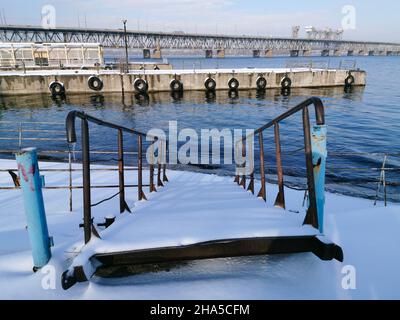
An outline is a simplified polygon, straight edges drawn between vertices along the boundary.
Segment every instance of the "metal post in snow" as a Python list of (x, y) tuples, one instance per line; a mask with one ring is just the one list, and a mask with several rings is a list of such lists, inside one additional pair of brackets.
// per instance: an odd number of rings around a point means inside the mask
[(326, 138), (327, 130), (326, 125), (314, 125), (311, 130), (311, 138), (312, 158), (316, 199), (317, 206), (318, 224), (319, 231), (323, 234), (324, 218), (325, 191), (325, 172), (327, 152), (326, 142)]
[(42, 180), (40, 176), (39, 171), (36, 148), (22, 149), (16, 156), (21, 186), (23, 193), (25, 211), (27, 220), (28, 232), (32, 249), (33, 260), (34, 264), (33, 270), (36, 271), (47, 264), (51, 257), (50, 247), (52, 246), (52, 239), (49, 237), (45, 211), (42, 190)]

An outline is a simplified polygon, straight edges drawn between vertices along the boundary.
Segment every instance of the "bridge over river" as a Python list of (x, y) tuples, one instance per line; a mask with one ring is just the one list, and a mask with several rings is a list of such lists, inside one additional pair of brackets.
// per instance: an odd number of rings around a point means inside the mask
[(129, 48), (143, 50), (143, 58), (161, 58), (161, 50), (200, 51), (210, 58), (216, 56), (222, 58), (227, 54), (233, 55), (242, 54), (251, 54), (255, 57), (269, 57), (275, 54), (289, 54), (293, 56), (307, 56), (317, 52), (323, 56), (336, 55), (345, 55), (349, 56), (358, 55), (400, 55), (400, 43), (351, 41), (345, 40), (293, 39), (294, 38), (250, 36), (246, 35), (239, 36), (208, 34), (193, 34), (181, 32), (169, 32), (127, 31), (120, 29), (100, 29), (78, 28), (63, 28), (46, 29), (39, 26), (2, 25), (0, 29), (0, 42), (39, 42), (62, 43), (87, 43), (91, 42), (98, 43), (107, 48), (125, 48), (125, 43)]

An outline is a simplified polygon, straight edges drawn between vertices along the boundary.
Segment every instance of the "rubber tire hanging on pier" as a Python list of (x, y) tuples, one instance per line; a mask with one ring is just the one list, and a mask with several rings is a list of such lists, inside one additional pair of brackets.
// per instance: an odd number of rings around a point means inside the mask
[(91, 90), (97, 91), (101, 91), (103, 88), (103, 82), (99, 77), (95, 76), (90, 76), (88, 80), (88, 85)]
[(63, 83), (57, 81), (53, 81), (49, 86), (49, 88), (51, 92), (52, 96), (57, 96), (65, 94), (65, 88)]
[(292, 84), (292, 80), (286, 75), (281, 81), (281, 88), (285, 90), (286, 90), (290, 89)]
[(239, 86), (239, 81), (235, 78), (231, 78), (228, 83), (228, 86), (230, 90), (238, 90)]
[(263, 76), (259, 76), (256, 80), (256, 85), (258, 90), (263, 90), (265, 89), (267, 85), (267, 81), (265, 77)]
[(170, 83), (170, 88), (172, 92), (179, 92), (183, 91), (183, 85), (181, 81), (177, 79), (172, 79)]
[(209, 77), (205, 80), (204, 84), (207, 91), (214, 91), (216, 88), (216, 82), (213, 78)]
[(148, 89), (148, 84), (146, 80), (140, 78), (136, 78), (133, 83), (135, 90), (139, 93), (147, 93)]
[(346, 77), (345, 82), (345, 87), (352, 87), (350, 86), (354, 85), (355, 81), (355, 79), (353, 75), (350, 74)]

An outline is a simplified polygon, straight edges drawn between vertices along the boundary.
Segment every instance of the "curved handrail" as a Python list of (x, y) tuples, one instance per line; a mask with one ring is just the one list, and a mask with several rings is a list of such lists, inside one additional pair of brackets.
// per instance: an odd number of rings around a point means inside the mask
[[(162, 139), (152, 135), (148, 135), (136, 130), (102, 120), (87, 114), (84, 112), (75, 110), (68, 113), (66, 120), (66, 134), (68, 143), (77, 143), (75, 122), (77, 117), (81, 119), (82, 151), (82, 166), (83, 188), (83, 206), (84, 220), (83, 224), (85, 243), (89, 242), (92, 234), (92, 227), (91, 207), (93, 206), (91, 202), (90, 163), (89, 128), (88, 123), (91, 122), (98, 125), (114, 129), (118, 131), (118, 160), (119, 182), (119, 190), (120, 204), (120, 212), (131, 211), (125, 201), (124, 163), (123, 133), (129, 133), (137, 136), (138, 150), (138, 200), (146, 200), (143, 188), (142, 178), (143, 174), (142, 153), (143, 137), (150, 137), (154, 141), (161, 140), (161, 152), (166, 154), (167, 146), (167, 139)], [(158, 162), (157, 186), (163, 186), (163, 181), (168, 181), (166, 174), (166, 163), (159, 159)], [(150, 163), (150, 167), (149, 171), (150, 177), (150, 192), (156, 191), (154, 180), (154, 163)], [(161, 171), (163, 171), (163, 175), (161, 179)]]
[(264, 125), (257, 129), (256, 129), (254, 133), (256, 134), (272, 126), (276, 123), (280, 122), (285, 119), (311, 105), (314, 105), (315, 109), (316, 119), (316, 124), (319, 125), (323, 125), (325, 124), (325, 120), (324, 107), (322, 102), (320, 98), (316, 97), (311, 97), (294, 107)]
[(148, 135), (134, 129), (129, 128), (99, 119), (81, 111), (74, 110), (68, 113), (66, 120), (67, 139), (68, 143), (76, 143), (76, 136), (75, 123), (76, 117), (99, 125), (129, 133), (142, 136), (146, 136), (151, 137), (155, 139), (159, 138), (151, 135)]
[[(325, 116), (324, 107), (321, 99), (317, 97), (311, 97), (294, 107), (265, 124), (254, 131), (254, 135), (258, 134), (267, 129), (296, 113), (314, 104), (316, 119), (316, 125), (325, 125)], [(237, 141), (236, 144), (241, 142), (249, 136), (248, 134), (247, 136)]]
[[(302, 116), (304, 140), (304, 146), (306, 162), (307, 180), (309, 199), (310, 204), (303, 224), (310, 224), (317, 228), (319, 227), (318, 216), (318, 210), (316, 200), (316, 191), (313, 168), (311, 142), (310, 122), (309, 117), (308, 107), (313, 105), (315, 109), (316, 125), (325, 125), (324, 105), (319, 97), (311, 97), (255, 130), (251, 135), (258, 135), (259, 136), (260, 152), (261, 189), (258, 196), (266, 200), (266, 186), (264, 162), (263, 135), (263, 131), (274, 126), (275, 143), (276, 149), (276, 157), (279, 191), (274, 205), (285, 208), (284, 188), (280, 141), (279, 124), (281, 121), (302, 110)], [(235, 147), (238, 148), (240, 143), (242, 146), (242, 156), (246, 156), (246, 152), (245, 141), (251, 136), (247, 135), (236, 141)], [(245, 171), (242, 175), (236, 174), (235, 181), (246, 189), (246, 175)], [(254, 171), (250, 175), (250, 181), (248, 189), (254, 193)]]

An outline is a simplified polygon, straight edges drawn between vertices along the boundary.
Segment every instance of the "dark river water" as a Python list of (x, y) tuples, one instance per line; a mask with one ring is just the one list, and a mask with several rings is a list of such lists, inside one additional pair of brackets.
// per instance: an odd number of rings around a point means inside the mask
[[(161, 128), (167, 130), (169, 120), (178, 121), (178, 129), (193, 128), (198, 132), (202, 129), (212, 129), (257, 128), (310, 96), (321, 97), (326, 107), (326, 121), (328, 131), (327, 190), (363, 197), (374, 198), (382, 164), (385, 153), (389, 154), (386, 166), (390, 169), (386, 171), (388, 199), (392, 201), (400, 201), (400, 93), (397, 79), (400, 72), (400, 57), (355, 57), (357, 67), (367, 71), (367, 86), (346, 92), (343, 88), (321, 89), (306, 89), (292, 90), (291, 96), (282, 96), (279, 91), (268, 90), (263, 94), (259, 94), (255, 91), (240, 91), (237, 96), (232, 96), (226, 91), (216, 92), (215, 96), (206, 95), (205, 92), (185, 92), (182, 97), (173, 97), (168, 93), (152, 94), (147, 98), (129, 94), (122, 97), (118, 94), (96, 95), (69, 95), (63, 100), (54, 100), (48, 95), (30, 95), (14, 97), (0, 97), (0, 137), (18, 137), (18, 132), (2, 132), (11, 129), (18, 129), (18, 122), (57, 122), (61, 125), (45, 125), (23, 124), (27, 128), (63, 130), (62, 124), (68, 112), (75, 109), (84, 111), (100, 118), (144, 131), (154, 128)], [(281, 129), (283, 160), (287, 181), (297, 186), (304, 186), (304, 153), (295, 151), (302, 146), (302, 127), (300, 115), (289, 119), (282, 124)], [(177, 68), (196, 68), (285, 67), (290, 58), (227, 58), (223, 59), (173, 58), (167, 60)], [(94, 134), (91, 142), (94, 150), (115, 150), (116, 135), (94, 126), (91, 130)], [(38, 146), (40, 150), (66, 149), (66, 145), (64, 132), (54, 133), (52, 141), (23, 141), (23, 146)], [(269, 181), (275, 181), (273, 132), (269, 132), (264, 136)], [(226, 166), (178, 166), (179, 168), (195, 170), (223, 175), (233, 175), (232, 167)], [(311, 58), (334, 68), (347, 58), (332, 58)], [(13, 140), (0, 140), (0, 150), (18, 149), (18, 139)], [(25, 137), (34, 135), (46, 137), (44, 133), (26, 132)], [(105, 159), (98, 156), (94, 160), (100, 161)], [(113, 161), (112, 157), (107, 159)]]

